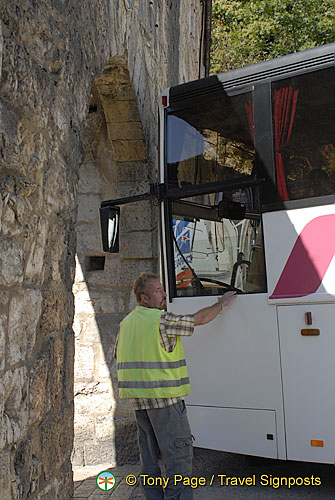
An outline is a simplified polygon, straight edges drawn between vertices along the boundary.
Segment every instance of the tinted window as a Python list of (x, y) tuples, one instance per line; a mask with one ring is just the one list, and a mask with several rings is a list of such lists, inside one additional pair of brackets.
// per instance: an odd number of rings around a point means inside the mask
[(167, 118), (166, 154), (168, 181), (169, 187), (178, 187), (221, 181), (227, 181), (252, 176), (255, 157), (253, 121), (253, 104), (251, 92), (230, 97), (224, 91), (220, 97), (214, 100), (208, 99), (200, 104), (177, 111), (169, 111)]
[(335, 87), (334, 68), (318, 71), (272, 83), (272, 103), (275, 161), (277, 189), (283, 201), (328, 195), (335, 193)]

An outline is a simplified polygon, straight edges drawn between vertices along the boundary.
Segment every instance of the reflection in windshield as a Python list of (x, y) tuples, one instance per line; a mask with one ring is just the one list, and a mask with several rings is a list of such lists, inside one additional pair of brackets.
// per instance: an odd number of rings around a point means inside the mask
[(224, 94), (214, 102), (207, 101), (199, 106), (168, 112), (167, 119), (166, 157), (168, 172), (168, 182), (170, 187), (180, 187), (191, 184), (201, 184), (211, 182), (226, 181), (252, 175), (255, 159), (253, 120), (253, 104), (251, 92), (232, 97)]
[(202, 155), (205, 149), (205, 144), (203, 136), (193, 127), (183, 120), (175, 116), (171, 115), (168, 117), (167, 142), (169, 146), (167, 149), (167, 163), (173, 163), (186, 160), (199, 155)]
[(221, 222), (199, 218), (186, 218), (182, 216), (174, 215), (173, 220), (174, 246), (174, 258), (177, 296), (205, 294), (206, 295), (222, 293), (228, 289), (237, 289), (241, 292), (245, 293), (266, 292), (263, 244), (261, 224), (260, 220), (245, 219), (241, 221), (236, 221), (224, 219)]

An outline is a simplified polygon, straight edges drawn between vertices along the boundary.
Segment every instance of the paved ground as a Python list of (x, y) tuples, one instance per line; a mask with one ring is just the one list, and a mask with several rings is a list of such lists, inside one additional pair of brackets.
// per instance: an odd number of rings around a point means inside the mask
[[(259, 459), (249, 464), (243, 456), (206, 450), (195, 449), (193, 465), (193, 476), (196, 480), (202, 478), (206, 485), (200, 485), (194, 489), (194, 500), (242, 500), (246, 499), (254, 500), (267, 499), (276, 500), (335, 500), (335, 469), (333, 465), (315, 464), (299, 462), (286, 462), (275, 460)], [(100, 465), (81, 468), (75, 467), (74, 472), (75, 490), (73, 500), (100, 500), (104, 499), (119, 500), (145, 500), (138, 484), (139, 465), (125, 465), (111, 468), (109, 463)], [(111, 491), (102, 491), (97, 487), (96, 478), (101, 471), (111, 471), (116, 478), (116, 486)], [(126, 479), (130, 474), (132, 479), (136, 478), (136, 484), (132, 486), (127, 484)], [(287, 482), (289, 480), (298, 484), (288, 487)]]
[[(132, 486), (127, 485), (125, 477), (131, 474), (137, 476), (139, 473), (139, 466), (130, 465), (126, 465), (115, 467), (110, 467), (110, 464), (101, 464), (96, 466), (82, 467), (74, 467), (74, 500), (99, 500), (103, 499), (122, 500), (141, 500), (145, 499), (138, 485)], [(96, 482), (97, 475), (103, 471), (109, 471), (113, 473), (116, 478), (116, 485), (111, 491), (103, 491), (98, 488)]]

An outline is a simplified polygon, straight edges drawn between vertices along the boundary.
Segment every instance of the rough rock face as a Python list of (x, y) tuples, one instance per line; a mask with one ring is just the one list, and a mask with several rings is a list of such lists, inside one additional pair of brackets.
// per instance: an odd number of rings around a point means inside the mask
[[(72, 492), (71, 456), (73, 445), (73, 421), (76, 433), (75, 463), (86, 464), (135, 458), (134, 425), (128, 405), (118, 401), (115, 389), (115, 373), (112, 367), (112, 351), (118, 323), (134, 304), (129, 289), (138, 272), (157, 269), (156, 218), (149, 203), (124, 208), (124, 224), (120, 255), (105, 256), (101, 251), (97, 209), (101, 200), (147, 191), (149, 180), (157, 179), (157, 109), (160, 92), (165, 87), (197, 77), (202, 9), (198, 0), (135, 1), (113, 0), (13, 0), (1, 3), (0, 66), (1, 75), (0, 112), (0, 489), (0, 499), (70, 499)], [(74, 358), (75, 336), (76, 348), (74, 397)], [(76, 416), (74, 421), (74, 399), (76, 403)]]

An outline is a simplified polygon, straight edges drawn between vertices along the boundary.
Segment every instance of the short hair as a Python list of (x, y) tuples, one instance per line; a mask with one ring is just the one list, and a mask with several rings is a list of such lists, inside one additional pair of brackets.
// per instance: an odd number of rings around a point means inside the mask
[(141, 300), (141, 294), (145, 293), (147, 292), (146, 287), (147, 287), (147, 283), (154, 280), (160, 279), (160, 278), (157, 274), (149, 273), (142, 273), (136, 279), (133, 284), (133, 292), (135, 295), (138, 304)]

